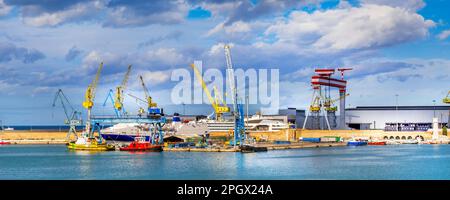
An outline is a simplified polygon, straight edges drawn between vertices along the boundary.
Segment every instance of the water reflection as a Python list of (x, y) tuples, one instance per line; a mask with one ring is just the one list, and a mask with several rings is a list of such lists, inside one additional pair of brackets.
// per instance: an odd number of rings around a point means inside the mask
[(450, 145), (405, 145), (349, 148), (345, 147), (304, 149), (271, 151), (258, 153), (202, 152), (106, 152), (68, 151), (65, 146), (43, 146), (0, 147), (0, 179), (450, 179)]

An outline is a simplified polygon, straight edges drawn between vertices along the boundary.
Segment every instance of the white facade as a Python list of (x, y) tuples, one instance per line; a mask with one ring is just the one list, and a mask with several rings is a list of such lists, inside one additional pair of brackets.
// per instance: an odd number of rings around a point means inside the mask
[(448, 123), (449, 119), (449, 114), (450, 106), (383, 106), (378, 107), (359, 107), (346, 109), (346, 124), (350, 125), (353, 124), (360, 124), (363, 126), (367, 126), (371, 129), (384, 129), (387, 123), (427, 123), (431, 124), (434, 117), (438, 118), (438, 121), (440, 125)]

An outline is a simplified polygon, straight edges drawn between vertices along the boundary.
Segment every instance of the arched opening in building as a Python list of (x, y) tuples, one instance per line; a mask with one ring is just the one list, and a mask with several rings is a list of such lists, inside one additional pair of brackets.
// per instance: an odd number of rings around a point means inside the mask
[(398, 136), (396, 136), (395, 139), (398, 140), (401, 138)]
[(424, 140), (423, 136), (419, 135), (417, 135), (416, 138), (418, 140), (424, 141)]
[(411, 140), (412, 138), (412, 136), (408, 136), (408, 138), (406, 139)]
[(390, 138), (387, 137), (389, 136), (384, 136), (383, 140), (384, 138), (385, 140)]
[(391, 139), (391, 140), (395, 138), (392, 136), (391, 135), (389, 139)]
[(402, 136), (401, 138), (402, 140), (406, 140), (406, 136)]

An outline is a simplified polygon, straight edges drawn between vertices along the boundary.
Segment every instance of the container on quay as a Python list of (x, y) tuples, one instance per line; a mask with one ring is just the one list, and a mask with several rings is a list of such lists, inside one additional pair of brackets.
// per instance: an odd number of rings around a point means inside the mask
[(325, 136), (320, 138), (320, 142), (339, 142), (341, 141), (341, 137), (337, 136)]
[(320, 143), (321, 142), (321, 138), (311, 138), (313, 137), (309, 138), (308, 137), (304, 138), (300, 138), (300, 141), (307, 142)]

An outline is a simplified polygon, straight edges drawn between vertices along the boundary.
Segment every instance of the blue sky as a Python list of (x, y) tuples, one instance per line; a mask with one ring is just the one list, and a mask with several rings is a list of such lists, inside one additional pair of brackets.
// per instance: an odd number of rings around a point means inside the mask
[[(97, 93), (94, 111), (100, 114), (111, 113), (111, 108), (101, 106), (108, 90), (120, 83), (127, 65), (132, 64), (133, 70), (129, 88), (132, 92), (143, 95), (136, 78), (138, 74), (142, 74), (155, 100), (169, 108), (170, 112), (182, 110), (170, 105), (170, 90), (177, 83), (170, 81), (171, 71), (178, 68), (187, 68), (195, 60), (203, 60), (205, 68), (226, 68), (222, 47), (224, 43), (231, 43), (234, 64), (238, 68), (280, 68), (280, 108), (293, 107), (306, 109), (311, 97), (310, 77), (315, 67), (354, 67), (348, 74), (350, 95), (347, 99), (347, 106), (382, 105), (394, 105), (397, 93), (401, 105), (431, 105), (435, 98), (439, 104), (449, 89), (450, 73), (450, 1), (438, 0), (429, 1), (415, 0), (358, 0), (346, 1), (330, 0), (280, 1), (258, 0), (216, 1), (182, 0), (167, 1), (79, 0), (72, 1), (56, 0), (39, 1), (15, 0), (0, 0), (0, 120), (7, 124), (61, 124), (63, 117), (61, 107), (53, 109), (51, 105), (55, 92), (61, 87), (80, 111), (85, 88), (92, 79), (99, 62), (104, 60), (105, 66)], [(127, 98), (126, 103), (130, 110), (137, 108), (136, 102)]]

